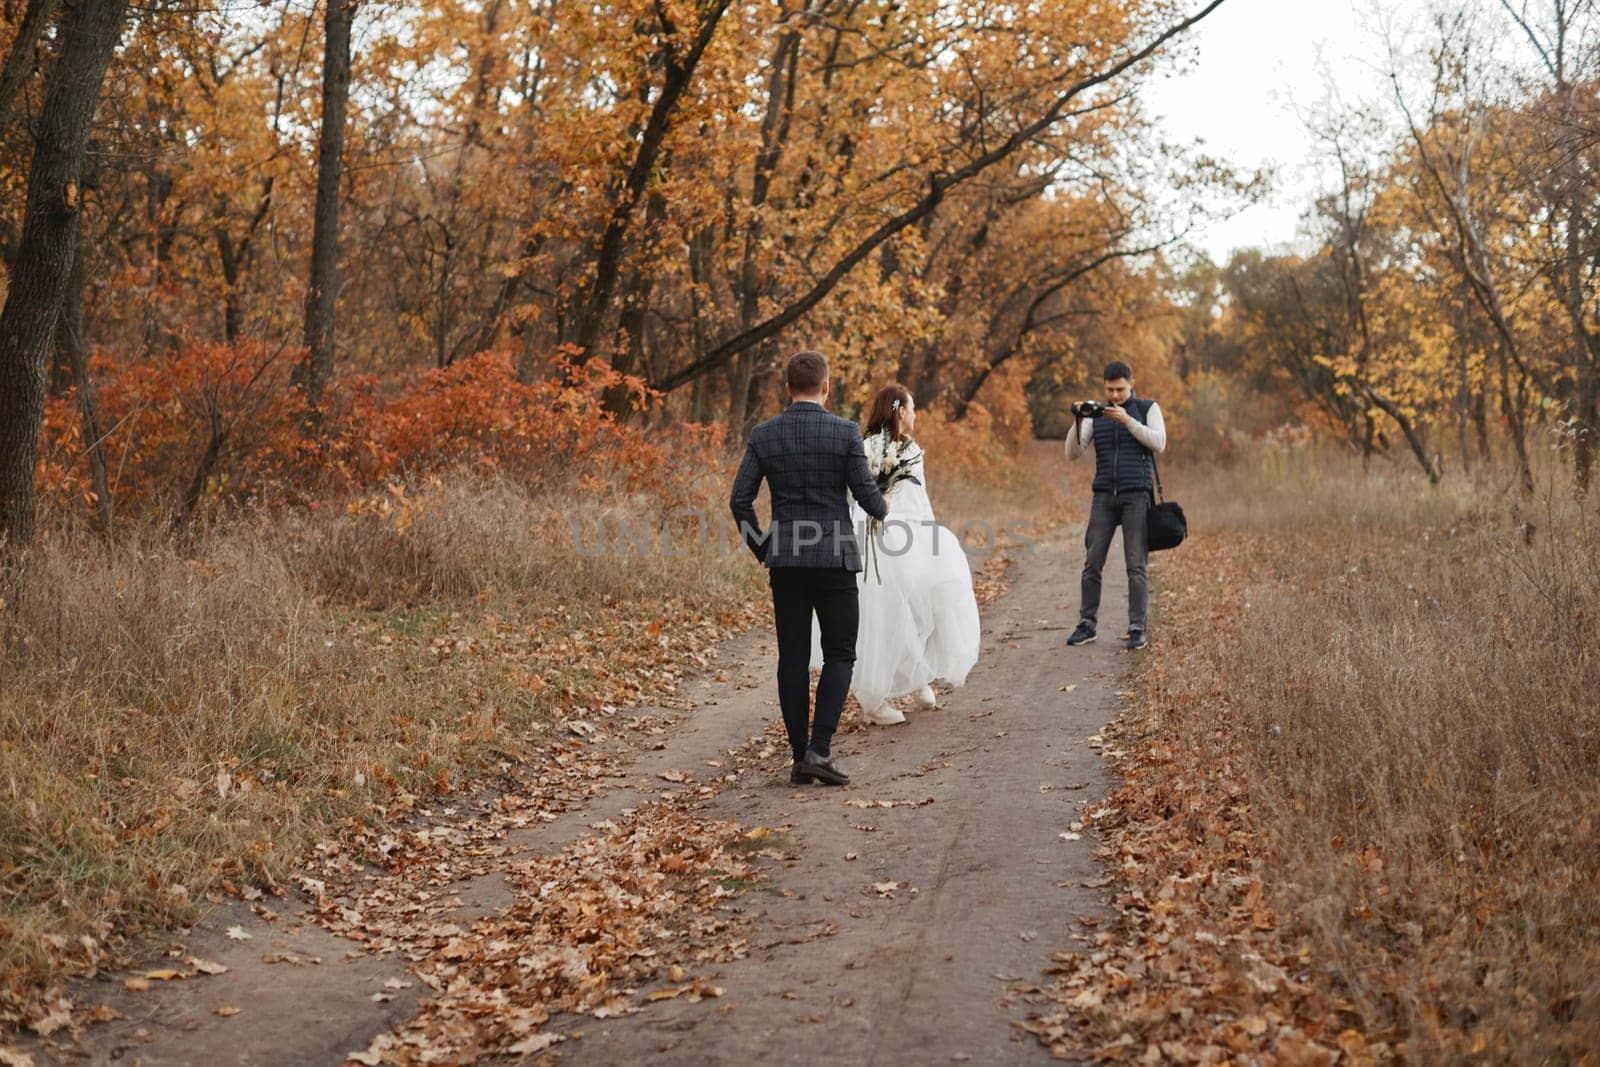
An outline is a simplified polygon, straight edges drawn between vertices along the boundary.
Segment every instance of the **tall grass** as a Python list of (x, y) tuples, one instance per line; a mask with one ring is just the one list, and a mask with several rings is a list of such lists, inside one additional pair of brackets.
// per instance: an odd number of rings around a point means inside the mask
[[(0, 1019), (25, 985), (65, 965), (94, 962), (138, 931), (182, 918), (228, 885), (283, 880), (309, 846), (347, 819), (380, 820), (396, 813), (395, 798), (468, 782), (480, 768), (537, 754), (561, 712), (649, 688), (634, 666), (651, 666), (711, 632), (701, 622), (747, 620), (766, 603), (765, 584), (727, 520), (728, 469), (700, 456), (701, 472), (675, 475), (671, 494), (621, 493), (622, 481), (588, 474), (559, 491), (533, 490), (509, 478), (456, 475), (307, 510), (242, 515), (176, 542), (163, 526), (137, 531), (110, 547), (88, 533), (53, 530), (34, 547), (0, 619)], [(934, 457), (934, 501), (946, 523), (982, 518), (998, 528), (1032, 511), (1044, 496), (1028, 462), (1013, 456), (974, 467), (954, 451)]]
[[(280, 880), (307, 846), (343, 818), (378, 819), (390, 794), (462, 781), (491, 757), (523, 757), (541, 745), (552, 717), (564, 707), (612, 698), (606, 668), (619, 672), (652, 619), (669, 626), (716, 618), (751, 597), (755, 575), (734, 551), (683, 536), (672, 558), (655, 550), (593, 553), (594, 533), (578, 539), (572, 525), (598, 520), (593, 493), (535, 494), (508, 480), (459, 478), (307, 514), (284, 512), (234, 522), (180, 546), (160, 531), (145, 530), (110, 548), (88, 535), (53, 532), (32, 549), (2, 619), (4, 683), (0, 683), (0, 976), (19, 982), (70, 956), (93, 959), (117, 938), (181, 916), (225, 882)], [(606, 519), (644, 530), (675, 521), (647, 497), (607, 501)], [(576, 655), (570, 638), (585, 633), (618, 635), (591, 656)], [(460, 654), (440, 654), (440, 641), (459, 642)]]
[[(1250, 782), (1251, 805), (1270, 841), (1280, 891), (1312, 932), (1368, 1026), (1403, 1029), (1424, 1058), (1473, 1054), (1524, 1062), (1559, 1061), (1600, 1046), (1600, 527), (1595, 502), (1574, 497), (1568, 477), (1555, 470), (1533, 500), (1457, 483), (1435, 489), (1387, 467), (1365, 474), (1354, 461), (1312, 451), (1277, 451), (1227, 469), (1186, 475), (1185, 494), (1207, 505), (1192, 516), (1201, 532), (1222, 529), (1233, 546), (1214, 577), (1173, 561), (1170, 594), (1227, 601), (1237, 622), (1196, 637), (1206, 647), (1183, 686), (1230, 706), (1237, 726), (1230, 740)], [(1188, 726), (1198, 738), (1208, 727), (1197, 717)]]

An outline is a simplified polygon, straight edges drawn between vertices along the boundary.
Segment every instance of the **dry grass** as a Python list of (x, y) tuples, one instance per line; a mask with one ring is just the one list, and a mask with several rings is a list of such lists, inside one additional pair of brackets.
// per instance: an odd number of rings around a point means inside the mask
[(1311, 452), (1274, 452), (1226, 471), (1187, 474), (1182, 489), (1202, 544), (1163, 563), (1166, 598), (1213, 604), (1177, 634), (1152, 705), (1182, 742), (1214, 750), (1217, 715), (1230, 719), (1225, 753), (1248, 786), (1251, 818), (1264, 837), (1281, 913), (1299, 917), (1366, 1030), (1404, 1035), (1412, 1054), (1425, 1060), (1478, 1054), (1497, 1061), (1565, 1062), (1600, 1045), (1600, 525), (1593, 500), (1581, 505), (1558, 487), (1530, 500), (1454, 484), (1435, 491), (1389, 468), (1365, 476), (1353, 462)]
[[(39, 544), (3, 618), (4, 689), (0, 691), (0, 975), (14, 993), (61, 964), (92, 962), (130, 933), (178, 918), (228, 884), (280, 880), (308, 846), (345, 819), (380, 820), (404, 807), (408, 795), (459, 786), (485, 765), (530, 754), (562, 710), (642, 695), (641, 666), (711, 639), (759, 580), (740, 556), (687, 538), (683, 558), (613, 550), (593, 556), (592, 490), (538, 498), (508, 481), (455, 480), (311, 516), (274, 515), (208, 533), (183, 549), (151, 532), (109, 550), (90, 537), (57, 533)], [(638, 498), (608, 501), (607, 517), (642, 529), (662, 522), (661, 506)], [(575, 542), (571, 520), (582, 513), (590, 529)]]
[[(131, 935), (181, 919), (234, 886), (283, 880), (310, 846), (347, 820), (384, 821), (430, 790), (463, 788), (480, 771), (534, 755), (564, 711), (646, 696), (686, 666), (687, 652), (765, 610), (765, 585), (725, 518), (729, 470), (714, 461), (691, 487), (698, 514), (645, 495), (621, 496), (604, 480), (590, 480), (557, 494), (531, 492), (511, 480), (457, 476), (313, 511), (249, 516), (177, 544), (159, 530), (144, 531), (109, 550), (90, 535), (56, 532), (38, 544), (0, 622), (0, 1018), (40, 978), (104, 959)], [(978, 518), (998, 527), (1036, 512), (1042, 485), (1024, 459), (1001, 458), (975, 470), (940, 454), (933, 498), (947, 524)]]

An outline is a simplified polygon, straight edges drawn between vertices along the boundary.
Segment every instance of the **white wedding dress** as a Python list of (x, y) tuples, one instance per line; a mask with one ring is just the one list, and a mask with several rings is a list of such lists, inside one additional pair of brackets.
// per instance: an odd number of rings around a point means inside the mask
[[(978, 613), (967, 555), (952, 531), (936, 523), (929, 499), (923, 462), (920, 455), (910, 470), (921, 484), (901, 480), (886, 497), (890, 509), (883, 529), (862, 546), (864, 570), (858, 577), (860, 615), (851, 688), (869, 722), (900, 722), (904, 717), (876, 718), (887, 700), (922, 690), (936, 679), (960, 687), (978, 658), (981, 638)], [(874, 434), (865, 441), (869, 465), (876, 470), (882, 458), (883, 437)], [(812, 667), (822, 665), (820, 630), (813, 619)], [(867, 517), (852, 498), (850, 505), (852, 519), (859, 536)]]

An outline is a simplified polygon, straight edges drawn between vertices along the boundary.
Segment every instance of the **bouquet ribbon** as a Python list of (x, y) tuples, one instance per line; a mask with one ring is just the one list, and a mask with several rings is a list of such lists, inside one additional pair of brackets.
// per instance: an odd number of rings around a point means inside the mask
[(874, 517), (869, 517), (866, 526), (866, 539), (865, 554), (867, 563), (873, 571), (880, 586), (882, 585), (881, 571), (879, 567), (877, 545), (877, 535), (883, 528), (883, 521)]

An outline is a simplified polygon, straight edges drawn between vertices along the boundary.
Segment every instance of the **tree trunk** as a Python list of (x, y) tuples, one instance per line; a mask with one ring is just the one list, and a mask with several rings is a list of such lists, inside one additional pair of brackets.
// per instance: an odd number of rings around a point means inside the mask
[(1419, 434), (1411, 421), (1396, 405), (1368, 386), (1363, 386), (1364, 395), (1376, 406), (1388, 414), (1400, 429), (1415, 457), (1423, 469), (1432, 485), (1438, 485), (1441, 477), (1439, 467), (1428, 454)]
[(12, 267), (9, 291), (0, 319), (0, 530), (13, 548), (27, 543), (32, 538), (34, 519), (34, 477), (44, 396), (46, 362), (71, 277), (80, 237), (81, 182), (90, 126), (109, 63), (117, 47), (129, 0), (81, 0), (69, 9), (63, 24), (61, 49), (39, 117), (37, 142), (30, 170), (22, 235)]
[(305, 358), (295, 377), (314, 416), (320, 410), (324, 392), (333, 372), (335, 312), (339, 288), (339, 217), (342, 162), (351, 71), (351, 31), (358, 0), (327, 0), (325, 15), (325, 38), (321, 125), (319, 133), (317, 185), (313, 224), (313, 245), (304, 323)]
[(4, 119), (32, 69), (34, 50), (52, 21), (61, 0), (30, 0), (11, 46), (0, 69), (0, 120)]
[(750, 386), (758, 353), (756, 350), (748, 350), (738, 354), (728, 368), (727, 375), (728, 401), (727, 425), (730, 438), (742, 440), (741, 434), (746, 422)]
[(1471, 413), (1480, 461), (1486, 467), (1493, 464), (1493, 453), (1490, 441), (1487, 413), (1487, 401), (1488, 383), (1484, 382), (1485, 387), (1472, 393)]
[(95, 506), (96, 525), (101, 535), (109, 539), (112, 531), (113, 507), (109, 486), (108, 469), (93, 388), (87, 372), (87, 349), (85, 337), (85, 290), (87, 275), (84, 252), (80, 244), (74, 259), (67, 292), (56, 330), (56, 346), (58, 357), (67, 366), (75, 391), (90, 474), (90, 484)]
[(1600, 372), (1590, 360), (1577, 366), (1574, 398), (1574, 466), (1576, 483), (1579, 493), (1588, 493), (1592, 480), (1595, 451), (1595, 436), (1600, 424)]
[(1514, 396), (1510, 383), (1509, 367), (1512, 361), (1502, 346), (1499, 363), (1499, 381), (1501, 397), (1501, 408), (1519, 465), (1520, 485), (1523, 495), (1531, 495), (1535, 488), (1527, 446), (1525, 410), (1522, 400), (1523, 389), (1519, 388)]
[(737, 429), (740, 440), (747, 439), (750, 432), (761, 419), (765, 410), (765, 399), (779, 371), (781, 355), (776, 341), (769, 341), (757, 349), (749, 378), (746, 384), (746, 393), (742, 420)]

